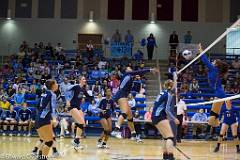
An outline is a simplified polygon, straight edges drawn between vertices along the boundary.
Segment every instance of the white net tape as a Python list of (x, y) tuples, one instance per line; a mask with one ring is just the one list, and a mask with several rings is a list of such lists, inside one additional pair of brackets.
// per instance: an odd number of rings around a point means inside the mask
[(210, 101), (203, 102), (197, 103), (191, 103), (185, 105), (189, 106), (197, 106), (211, 104), (219, 102), (224, 102), (230, 100), (236, 99), (240, 98), (240, 94), (239, 94), (232, 96), (220, 99), (218, 99)]

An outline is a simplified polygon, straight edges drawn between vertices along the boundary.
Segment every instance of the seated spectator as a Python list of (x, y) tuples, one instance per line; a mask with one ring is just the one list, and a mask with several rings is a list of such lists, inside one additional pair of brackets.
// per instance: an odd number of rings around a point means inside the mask
[[(149, 136), (149, 132), (150, 130), (154, 132), (153, 136), (154, 135), (155, 137), (158, 133), (158, 131), (154, 125), (151, 124), (153, 123), (145, 123), (144, 126), (144, 130), (145, 136)], [(144, 120), (148, 122), (151, 122), (152, 115), (153, 107), (149, 107), (147, 111), (144, 116)]]
[(90, 74), (91, 78), (92, 78), (96, 80), (100, 79), (100, 72), (98, 68), (97, 67), (93, 67), (95, 68), (91, 71), (91, 76)]
[(100, 92), (101, 94), (101, 87), (99, 83), (99, 81), (95, 81), (97, 82), (93, 85), (92, 86), (92, 92), (94, 96), (97, 96)]
[(14, 101), (14, 105), (17, 106), (22, 106), (22, 105), (25, 100), (25, 95), (22, 90), (20, 90), (14, 95), (13, 99)]
[(23, 133), (23, 136), (26, 136), (27, 126), (28, 128), (31, 118), (31, 114), (32, 114), (30, 109), (27, 108), (27, 104), (28, 103), (24, 102), (21, 109), (18, 112), (18, 116), (19, 120), (18, 125), (18, 133), (19, 131), (18, 136), (22, 135), (20, 133), (22, 129), (24, 129), (22, 130), (26, 133)]
[(187, 82), (185, 81), (181, 83), (180, 89), (180, 93), (188, 93), (189, 91), (189, 86)]
[(192, 82), (189, 87), (190, 92), (194, 93), (198, 93), (199, 88), (198, 81), (194, 78), (192, 81)]
[(130, 108), (135, 109), (136, 109), (135, 106), (136, 106), (136, 102), (132, 94), (130, 93), (128, 96), (128, 104)]
[(3, 134), (4, 136), (7, 130), (8, 126), (10, 127), (10, 132), (9, 136), (12, 136), (13, 134), (14, 126), (17, 125), (17, 112), (14, 110), (12, 105), (11, 105), (9, 110), (7, 110), (4, 118), (3, 124), (3, 128), (4, 132)]
[(238, 57), (236, 57), (234, 61), (232, 63), (232, 68), (235, 69), (240, 69), (240, 63)]
[(4, 95), (1, 99), (0, 104), (0, 108), (2, 108), (4, 110), (9, 110), (10, 108), (10, 104), (11, 106), (10, 102), (7, 101), (7, 97), (5, 96)]
[(193, 124), (192, 134), (194, 139), (197, 138), (199, 138), (197, 132), (198, 128), (199, 129), (203, 132), (205, 130), (206, 126), (207, 125), (203, 123), (205, 122), (206, 124), (208, 120), (207, 117), (207, 115), (205, 114), (203, 109), (200, 109), (198, 113), (195, 113), (191, 119), (191, 121), (195, 122)]
[(109, 84), (110, 89), (111, 87), (112, 93), (114, 96), (118, 90), (118, 88), (120, 84), (119, 80), (118, 80), (116, 75), (113, 74), (111, 77), (111, 82), (110, 80)]
[(240, 84), (236, 81), (235, 80), (232, 86), (231, 92), (234, 94), (239, 94), (240, 92)]
[(90, 116), (97, 116), (99, 112), (98, 107), (98, 105), (97, 105), (95, 100), (91, 100), (93, 101), (89, 104), (88, 108), (88, 112)]
[(225, 89), (224, 89), (226, 93), (231, 94), (232, 92), (232, 88), (230, 84), (226, 84)]
[(137, 52), (133, 55), (133, 59), (137, 61), (139, 61), (143, 60), (144, 56), (142, 51), (141, 50), (137, 50)]
[(58, 43), (56, 47), (55, 46), (56, 53), (60, 53), (63, 49), (63, 46), (62, 48), (61, 43)]

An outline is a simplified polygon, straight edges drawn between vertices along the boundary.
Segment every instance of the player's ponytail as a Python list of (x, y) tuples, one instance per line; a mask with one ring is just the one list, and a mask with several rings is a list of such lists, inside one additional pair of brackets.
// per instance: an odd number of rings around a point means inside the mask
[(222, 78), (223, 78), (228, 71), (229, 70), (229, 66), (228, 63), (225, 62), (218, 59), (216, 61), (216, 67), (218, 68), (219, 72), (219, 77)]

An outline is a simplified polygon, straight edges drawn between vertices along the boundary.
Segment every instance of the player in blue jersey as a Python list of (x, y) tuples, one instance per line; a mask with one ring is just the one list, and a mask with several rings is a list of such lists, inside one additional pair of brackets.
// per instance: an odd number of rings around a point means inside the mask
[(111, 89), (107, 89), (106, 92), (106, 98), (105, 98), (101, 100), (98, 108), (100, 112), (100, 115), (99, 115), (101, 119), (100, 122), (104, 130), (99, 139), (98, 138), (98, 143), (97, 147), (100, 148), (108, 148), (107, 143), (109, 136), (112, 130), (112, 121), (111, 117), (113, 110), (114, 112), (115, 103), (112, 99), (111, 97), (112, 93)]
[(223, 140), (223, 138), (227, 131), (230, 126), (231, 128), (232, 135), (234, 139), (234, 143), (236, 144), (237, 153), (240, 153), (239, 145), (239, 141), (237, 133), (238, 131), (238, 125), (237, 120), (238, 114), (237, 116), (238, 111), (237, 111), (232, 108), (233, 109), (228, 109), (226, 108), (223, 112), (223, 122), (221, 128), (220, 134), (218, 140), (217, 146), (215, 147), (214, 152), (218, 152), (220, 148), (220, 146)]
[[(20, 133), (22, 127), (25, 132), (27, 131), (27, 126), (28, 128), (31, 118), (31, 114), (32, 114), (31, 110), (27, 108), (27, 104), (28, 103), (24, 102), (21, 109), (18, 112), (19, 121), (18, 124), (18, 132), (19, 130), (18, 136), (22, 135)], [(22, 134), (25, 136), (26, 136), (26, 133)]]
[(12, 136), (13, 134), (14, 126), (17, 125), (18, 116), (16, 111), (15, 111), (13, 106), (11, 105), (9, 109), (10, 110), (5, 111), (4, 119), (3, 124), (3, 128), (4, 132), (6, 131), (8, 126), (10, 127), (10, 132), (9, 136)]
[(176, 86), (176, 74), (174, 71), (174, 81), (170, 80), (165, 81), (164, 85), (164, 89), (157, 97), (155, 101), (153, 110), (152, 115), (152, 122), (161, 134), (162, 135), (164, 140), (163, 145), (163, 159), (166, 160), (173, 160), (175, 159), (173, 153), (173, 145), (174, 137), (172, 129), (170, 124), (170, 120), (173, 120), (176, 124), (180, 124), (179, 123), (178, 119), (174, 116), (171, 110), (172, 105), (173, 101), (173, 94), (174, 89)]
[[(226, 96), (223, 86), (222, 88), (222, 80), (227, 73), (228, 71), (228, 64), (218, 59), (215, 60), (211, 63), (205, 54), (201, 56), (201, 60), (206, 67), (208, 68), (208, 79), (210, 88), (214, 91), (215, 97), (215, 99), (223, 98), (227, 97)], [(213, 103), (211, 110), (207, 128), (206, 133), (209, 135), (205, 136), (208, 138), (211, 137), (210, 134), (211, 127), (215, 127), (219, 126), (219, 116), (221, 109), (221, 108), (224, 103), (224, 101), (222, 102)], [(227, 104), (228, 108), (231, 108), (231, 103), (230, 101), (226, 101), (226, 106)], [(199, 48), (200, 54), (203, 50), (200, 43)]]
[(137, 140), (138, 142), (138, 137), (136, 136), (136, 132), (134, 126), (133, 118), (131, 108), (128, 103), (128, 98), (127, 98), (131, 91), (133, 86), (134, 76), (144, 74), (148, 72), (152, 72), (154, 73), (158, 71), (159, 70), (153, 69), (147, 69), (135, 71), (132, 70), (131, 67), (127, 67), (126, 70), (126, 72), (122, 79), (120, 84), (119, 89), (115, 95), (113, 99), (117, 102), (119, 106), (121, 111), (121, 115), (119, 117), (115, 128), (113, 132), (112, 131), (112, 136), (114, 136), (118, 138), (122, 138), (121, 135), (120, 128), (125, 119), (129, 120), (128, 121), (128, 125), (131, 131), (131, 139), (133, 140)]
[(45, 84), (45, 85), (47, 89), (45, 93), (41, 95), (39, 107), (38, 105), (38, 112), (36, 118), (35, 126), (37, 130), (39, 136), (42, 141), (43, 145), (41, 147), (42, 155), (39, 155), (38, 158), (40, 160), (47, 160), (48, 154), (50, 149), (53, 145), (54, 141), (53, 137), (54, 135), (53, 131), (52, 122), (56, 121), (56, 105), (57, 107), (56, 100), (56, 95), (54, 92), (58, 90), (58, 85), (55, 80), (47, 80)]
[(66, 96), (66, 103), (68, 110), (73, 118), (76, 122), (75, 124), (77, 128), (76, 130), (76, 134), (74, 140), (72, 141), (72, 145), (73, 145), (75, 150), (83, 149), (83, 148), (80, 144), (80, 139), (85, 125), (84, 114), (80, 107), (82, 99), (84, 98), (90, 101), (93, 97), (88, 94), (86, 88), (86, 79), (84, 76), (80, 76), (79, 79), (79, 84), (73, 85), (68, 88), (68, 90), (70, 93), (70, 94)]

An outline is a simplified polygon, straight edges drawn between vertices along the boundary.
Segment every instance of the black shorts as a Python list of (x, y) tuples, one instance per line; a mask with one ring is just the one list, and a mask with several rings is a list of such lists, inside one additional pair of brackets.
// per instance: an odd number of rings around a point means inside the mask
[(121, 91), (119, 91), (113, 96), (113, 100), (116, 102), (118, 102), (119, 99), (123, 98), (127, 98), (129, 94), (125, 92)]
[(71, 106), (66, 109), (69, 111), (75, 108), (79, 110), (82, 109), (80, 107), (72, 106)]
[(152, 116), (152, 121), (153, 125), (157, 125), (160, 121), (165, 120), (167, 119), (167, 115), (165, 111), (161, 111), (159, 115), (160, 116)]
[(35, 125), (36, 129), (38, 129), (46, 125), (47, 125), (51, 124), (51, 120), (52, 118), (51, 113), (48, 113), (45, 118), (40, 118), (40, 115), (42, 114), (38, 114), (36, 118)]
[(111, 117), (111, 114), (109, 113), (104, 114), (100, 113), (99, 117), (102, 119), (107, 119)]

